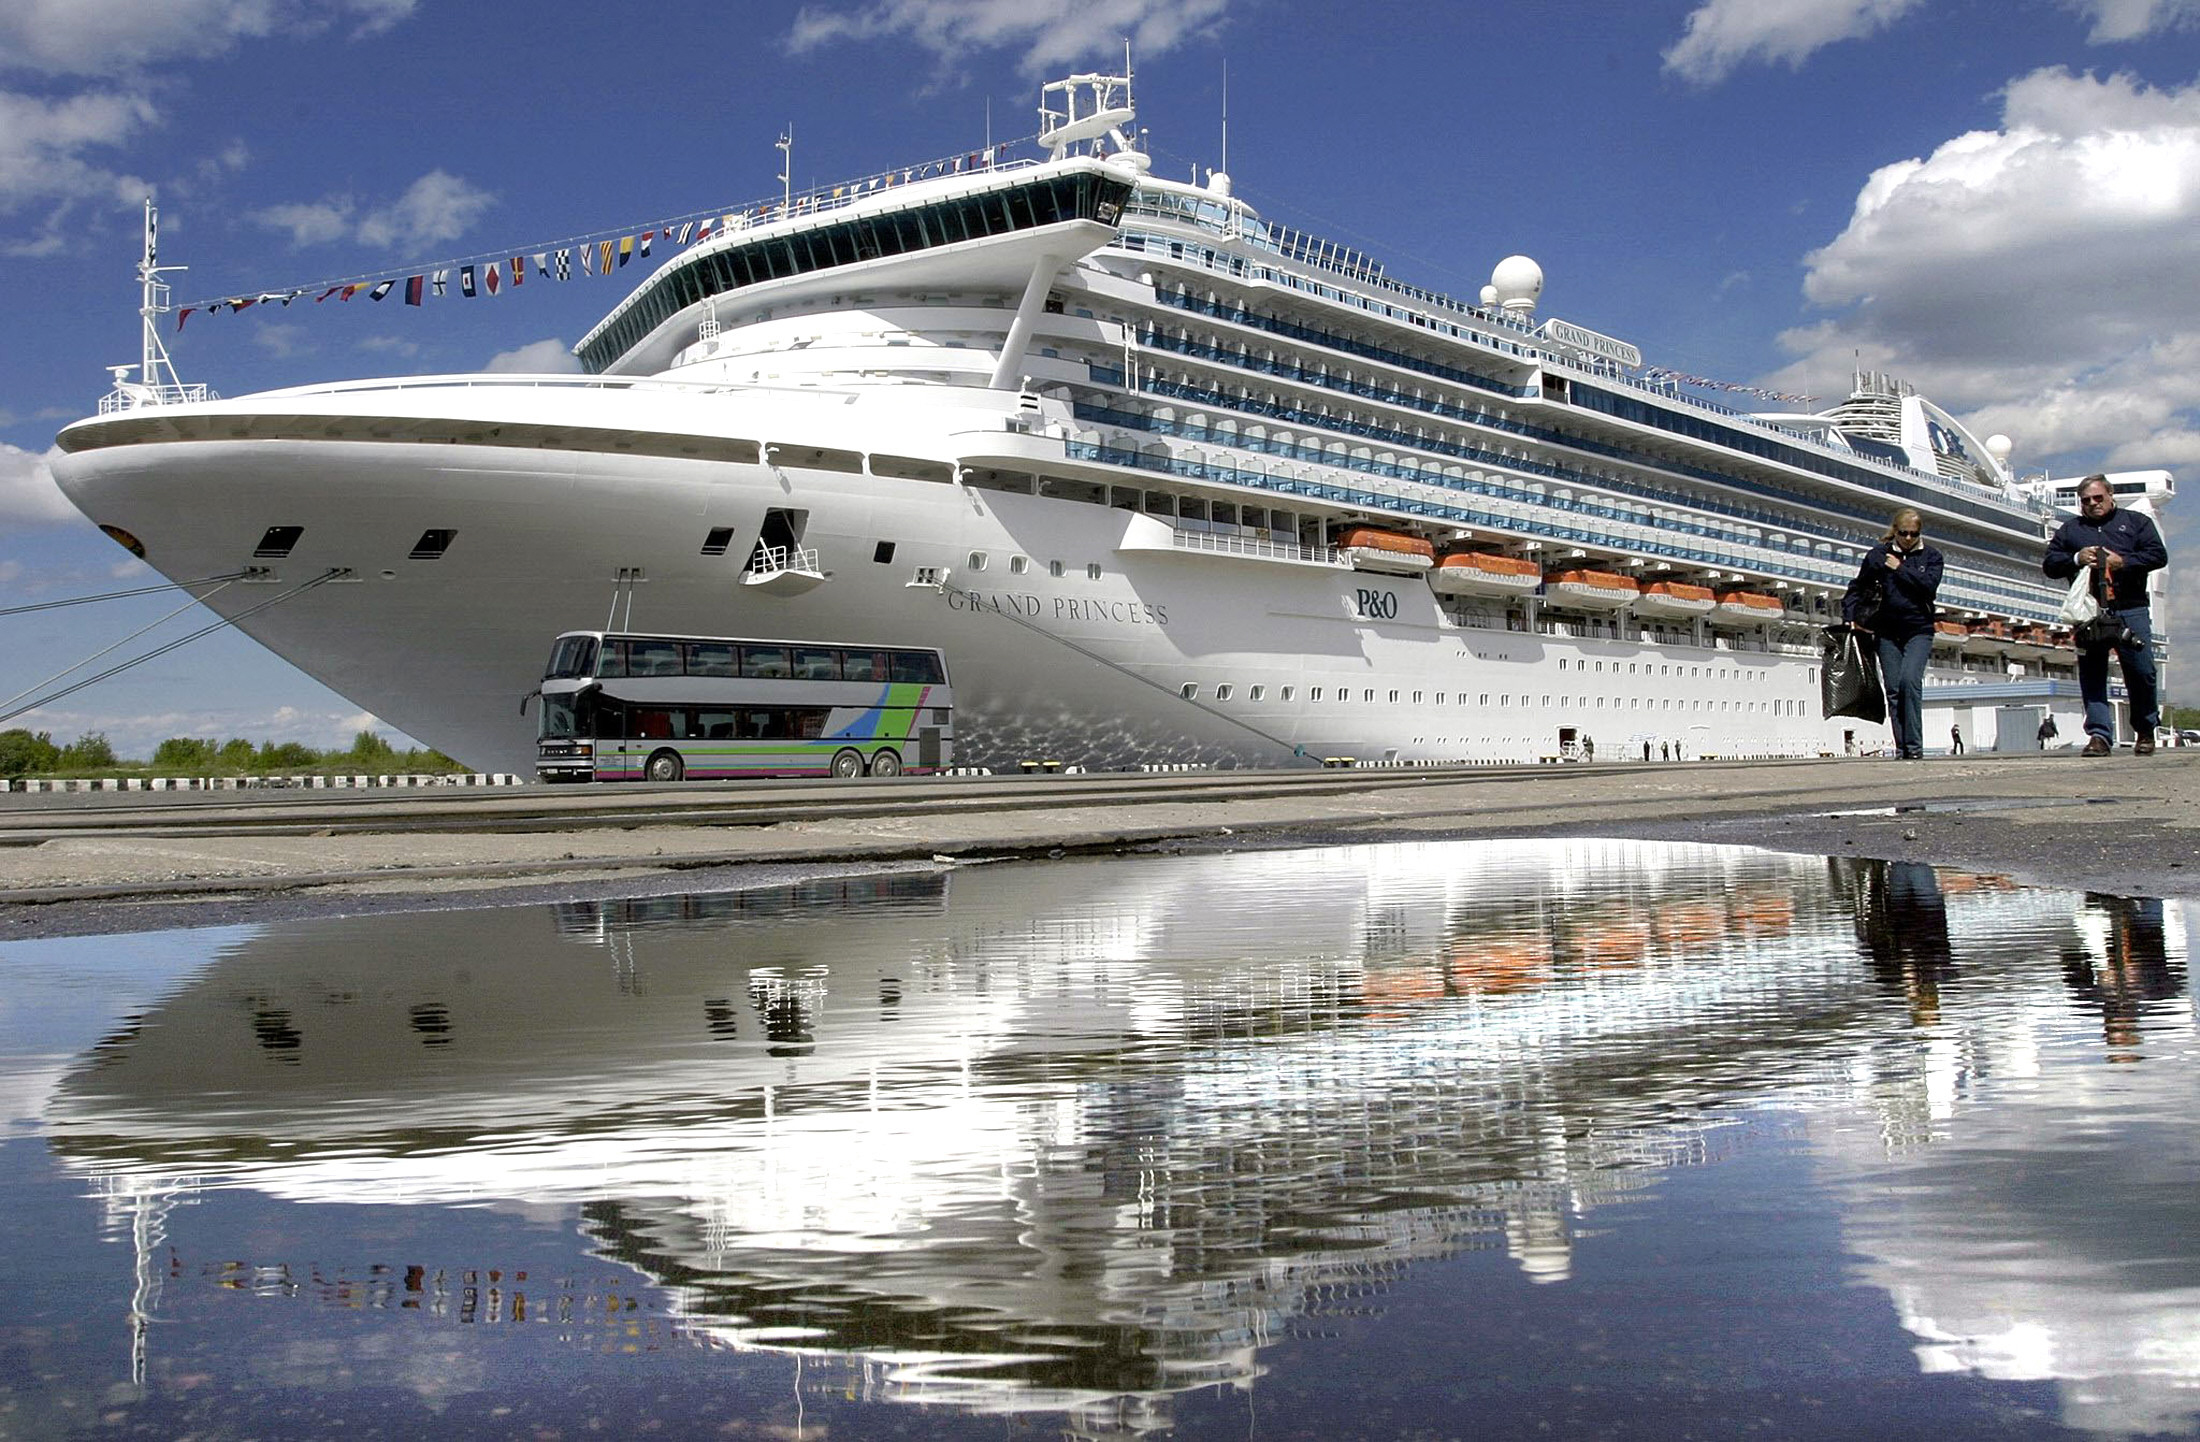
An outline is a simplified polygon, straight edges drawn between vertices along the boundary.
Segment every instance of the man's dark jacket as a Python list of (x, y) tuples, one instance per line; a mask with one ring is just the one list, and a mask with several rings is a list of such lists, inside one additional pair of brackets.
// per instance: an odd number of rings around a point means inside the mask
[(2118, 507), (2098, 524), (2077, 516), (2063, 522), (2048, 544), (2041, 569), (2047, 577), (2068, 581), (2077, 574), (2076, 552), (2097, 544), (2123, 557), (2123, 563), (2112, 576), (2113, 596), (2102, 595), (2101, 569), (2096, 569), (2094, 593), (2115, 610), (2148, 608), (2146, 576), (2166, 565), (2166, 546), (2153, 520), (2142, 513)]
[[(1858, 576), (1850, 583), (1843, 600), (1843, 619), (1853, 623), (1874, 586), (1880, 589), (1882, 600), (1876, 615), (1864, 623), (1874, 633), (1897, 643), (1934, 629), (1934, 599), (1943, 576), (1944, 560), (1940, 552), (1924, 544), (1907, 553), (1894, 553), (1886, 542), (1871, 547), (1862, 562)], [(1901, 554), (1902, 564), (1898, 570), (1887, 570), (1884, 563), (1889, 554)]]

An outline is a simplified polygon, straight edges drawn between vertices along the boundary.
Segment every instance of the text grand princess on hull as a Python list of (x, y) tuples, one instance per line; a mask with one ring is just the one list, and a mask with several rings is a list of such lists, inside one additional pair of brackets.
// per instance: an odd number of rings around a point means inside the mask
[[(1218, 171), (1203, 186), (1158, 179), (1134, 143), (1128, 78), (1087, 74), (1045, 88), (1043, 159), (814, 193), (742, 218), (662, 264), (575, 348), (591, 375), (419, 377), (308, 386), (225, 400), (174, 385), (151, 329), (158, 289), (149, 252), (144, 374), (61, 434), (55, 473), (74, 504), (174, 580), (248, 571), (209, 603), (278, 654), (406, 733), (485, 769), (528, 770), (534, 737), (518, 710), (559, 630), (599, 625), (613, 593), (653, 632), (942, 647), (956, 687), (959, 762), (998, 767), (1040, 755), (1081, 764), (1525, 761), (1561, 755), (1813, 755), (1881, 744), (1881, 729), (1819, 718), (1816, 633), (1895, 506), (1914, 505), (1949, 562), (1927, 704), (1971, 718), (1975, 745), (2053, 712), (2076, 734), (2075, 660), (2037, 561), (2057, 482), (2017, 482), (2008, 450), (1882, 376), (1823, 414), (1741, 415), (1679, 393), (1627, 344), (1533, 312), (1543, 277), (1529, 260), (1506, 259), (1476, 306), (1394, 281), (1367, 256), (1257, 217)], [(2128, 500), (2166, 500), (2166, 471), (2117, 477)]]

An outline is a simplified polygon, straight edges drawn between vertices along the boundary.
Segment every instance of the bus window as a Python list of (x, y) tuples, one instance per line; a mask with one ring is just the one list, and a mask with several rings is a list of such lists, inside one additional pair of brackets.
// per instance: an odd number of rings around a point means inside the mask
[(642, 740), (662, 740), (686, 739), (685, 712), (676, 708), (636, 707), (630, 711), (629, 737)]
[(542, 696), (538, 735), (543, 739), (566, 740), (589, 736), (587, 710), (584, 699), (588, 693), (547, 693)]
[(597, 641), (592, 636), (563, 636), (557, 643), (549, 664), (544, 674), (545, 679), (569, 679), (586, 677), (593, 673)]
[(866, 682), (883, 681), (887, 679), (886, 654), (882, 652), (860, 651), (849, 650), (842, 653), (842, 675), (844, 680)]
[(606, 640), (603, 644), (596, 674), (601, 677), (623, 677), (628, 675), (626, 665), (627, 643), (622, 640)]
[(793, 674), (798, 680), (841, 680), (842, 676), (838, 653), (830, 649), (798, 647), (793, 650)]
[(800, 739), (814, 740), (823, 736), (829, 712), (826, 708), (801, 708), (790, 713), (787, 734)]
[(939, 684), (943, 678), (938, 658), (933, 652), (897, 651), (890, 653), (892, 672), (891, 678), (894, 682)]
[(747, 678), (772, 679), (784, 679), (790, 677), (791, 671), (788, 648), (781, 646), (742, 646), (742, 675)]
[(694, 718), (694, 731), (697, 738), (711, 740), (734, 739), (737, 734), (737, 716), (733, 711), (706, 711), (697, 711)]
[(682, 665), (679, 643), (667, 640), (635, 639), (627, 642), (628, 660), (628, 674), (634, 676), (675, 676), (680, 674)]
[(734, 677), (739, 675), (734, 647), (731, 643), (712, 642), (687, 643), (685, 650), (686, 674), (690, 676)]

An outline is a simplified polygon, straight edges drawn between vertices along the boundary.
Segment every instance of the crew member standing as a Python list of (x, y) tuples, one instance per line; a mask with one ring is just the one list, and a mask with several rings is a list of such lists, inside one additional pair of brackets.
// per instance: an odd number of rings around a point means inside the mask
[(2121, 619), (2124, 636), (2113, 643), (2079, 647), (2078, 670), (2088, 741), (2081, 754), (2088, 757), (2110, 756), (2114, 748), (2114, 714), (2108, 699), (2107, 668), (2109, 651), (2117, 653), (2125, 683), (2136, 756), (2152, 755), (2159, 718), (2155, 665), (2151, 651), (2151, 625), (2147, 588), (2149, 575), (2166, 565), (2166, 549), (2158, 528), (2147, 515), (2115, 506), (2111, 485), (2103, 474), (2088, 475), (2078, 486), (2079, 515), (2062, 523), (2049, 542), (2041, 568), (2047, 577), (2068, 581), (2083, 567), (2093, 567), (2093, 590), (2102, 607), (2101, 617)]
[(1875, 638), (1890, 727), (1901, 759), (1923, 759), (1922, 688), (1934, 627), (1934, 602), (1944, 569), (1943, 554), (1923, 542), (1921, 513), (1911, 507), (1895, 512), (1884, 539), (1867, 552), (1843, 599), (1843, 620)]

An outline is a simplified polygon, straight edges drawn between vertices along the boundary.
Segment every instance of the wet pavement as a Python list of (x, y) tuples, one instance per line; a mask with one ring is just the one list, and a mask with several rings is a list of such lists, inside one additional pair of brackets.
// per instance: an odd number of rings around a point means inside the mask
[[(679, 891), (393, 914), (313, 915), (122, 935), (0, 938), (0, 1148), (0, 1435), (980, 1437), (2092, 1437), (2188, 1434), (2200, 1425), (2200, 1029), (2190, 985), (2186, 906), (1855, 855), (2021, 830), (2042, 816), (2098, 810), (2076, 804), (1793, 818), (1800, 833), (1858, 842), (1825, 857), (1743, 846), (1542, 836), (1310, 847), (1168, 850), (975, 864), (912, 859), (726, 891), (654, 874), (599, 882)], [(1641, 826), (1763, 825), (1742, 810)]]
[[(824, 783), (760, 793), (785, 811), (736, 824), (696, 819), (718, 802), (744, 798), (738, 787), (534, 789), (524, 804), (554, 808), (528, 829), (503, 829), (494, 807), (523, 804), (498, 796), (449, 797), (480, 829), (354, 831), (271, 836), (244, 825), (206, 835), (118, 834), (0, 846), (0, 938), (515, 900), (620, 895), (765, 882), (821, 868), (1164, 849), (1236, 849), (1439, 836), (1609, 836), (1751, 844), (1810, 853), (1943, 863), (2033, 882), (2129, 895), (2200, 896), (2200, 749), (2091, 762), (2069, 753), (1956, 758), (1523, 767), (1472, 772), (1366, 773), (1354, 790), (1318, 790), (1263, 773), (1185, 778), (1173, 794), (1136, 777), (1004, 778), (955, 786), (918, 780), (840, 788)], [(0, 825), (29, 826), (69, 798), (0, 797)], [(612, 799), (637, 811), (608, 827), (580, 813)], [(573, 807), (571, 829), (561, 829), (557, 806)], [(266, 809), (303, 799), (273, 796)]]

